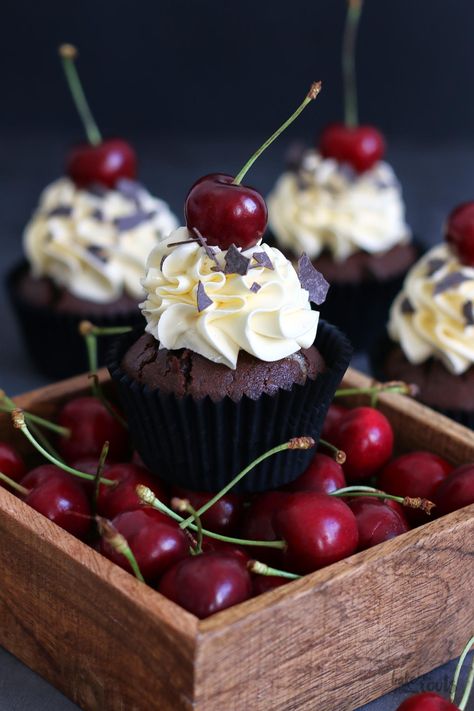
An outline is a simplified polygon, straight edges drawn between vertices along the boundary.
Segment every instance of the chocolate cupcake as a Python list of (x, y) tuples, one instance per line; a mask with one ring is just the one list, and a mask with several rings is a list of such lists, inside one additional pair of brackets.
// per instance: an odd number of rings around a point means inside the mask
[[(87, 370), (86, 350), (78, 333), (79, 322), (85, 318), (100, 326), (137, 325), (143, 321), (138, 306), (144, 294), (140, 281), (144, 275), (147, 256), (159, 241), (176, 227), (176, 219), (164, 202), (152, 196), (142, 185), (131, 179), (119, 178), (113, 188), (98, 184), (81, 187), (65, 176), (48, 186), (41, 196), (39, 205), (25, 231), (24, 238), (25, 260), (13, 269), (8, 277), (7, 286), (12, 305), (16, 312), (27, 349), (38, 368), (48, 376), (63, 377)], [(100, 361), (107, 344), (101, 343)]]
[[(116, 342), (109, 355), (109, 369), (118, 387), (136, 447), (147, 466), (171, 483), (197, 490), (216, 491), (258, 455), (294, 436), (307, 435), (318, 439), (327, 409), (352, 356), (350, 344), (335, 328), (319, 321), (319, 312), (311, 309), (310, 298), (320, 305), (329, 286), (307, 259), (300, 260), (299, 273), (280, 251), (260, 242), (248, 249), (212, 247), (183, 226), (161, 242), (150, 255), (144, 286), (147, 296), (141, 307), (147, 322), (146, 333), (128, 334)], [(258, 491), (278, 486), (297, 477), (307, 465), (312, 451), (294, 451), (265, 461), (239, 484), (239, 491)]]
[[(331, 290), (321, 312), (323, 317), (339, 326), (350, 338), (357, 350), (367, 349), (383, 331), (391, 302), (400, 289), (406, 272), (417, 256), (417, 250), (412, 241), (411, 232), (405, 220), (405, 209), (400, 185), (390, 165), (380, 159), (362, 170), (332, 157), (325, 157), (313, 148), (303, 151), (296, 164), (279, 178), (268, 199), (270, 236), (289, 258), (294, 258), (303, 251), (311, 258), (313, 265), (331, 282)], [(362, 312), (366, 316), (363, 324), (359, 318)]]

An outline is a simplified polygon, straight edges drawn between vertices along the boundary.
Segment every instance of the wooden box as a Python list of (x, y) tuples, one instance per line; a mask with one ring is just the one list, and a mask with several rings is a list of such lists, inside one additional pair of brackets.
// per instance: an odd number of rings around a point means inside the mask
[[(294, 710), (341, 711), (353, 709), (458, 655), (472, 627), (474, 615), (474, 505), (466, 508), (404, 535), (202, 621), (190, 615), (38, 514), (2, 488), (0, 492), (0, 644), (70, 697), (83, 709), (98, 711), (290, 711)], [(412, 401), (396, 395), (382, 395), (379, 404), (394, 425), (399, 450), (428, 449), (458, 463), (474, 460), (474, 434)], [(86, 392), (90, 383), (82, 376), (17, 397), (17, 405), (50, 418), (65, 399)], [(7, 415), (0, 416), (0, 438), (12, 440), (25, 452), (25, 441), (12, 428)], [(365, 387), (370, 381), (352, 369), (344, 380), (346, 385)]]

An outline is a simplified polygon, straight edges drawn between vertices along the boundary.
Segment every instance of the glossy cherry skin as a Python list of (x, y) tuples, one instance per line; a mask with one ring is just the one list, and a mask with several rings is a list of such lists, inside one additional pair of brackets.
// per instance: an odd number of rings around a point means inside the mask
[(253, 591), (254, 595), (259, 595), (282, 586), (291, 582), (291, 580), (278, 576), (273, 576), (261, 575), (257, 574), (253, 576), (252, 582), (253, 586)]
[(120, 139), (108, 139), (95, 146), (88, 143), (82, 143), (72, 147), (68, 154), (66, 162), (66, 173), (80, 189), (95, 184), (99, 184), (109, 188), (114, 188), (119, 179), (126, 179), (135, 180), (137, 176), (137, 160), (135, 151), (128, 143)]
[(321, 435), (322, 439), (332, 443), (336, 435), (339, 424), (348, 411), (348, 408), (333, 403), (329, 408), (324, 423)]
[(255, 245), (265, 231), (267, 223), (267, 207), (264, 199), (260, 193), (254, 189), (243, 185), (234, 185), (232, 176), (224, 174), (210, 174), (201, 178), (193, 185), (188, 194), (185, 203), (185, 214), (187, 227), (191, 232), (194, 227), (207, 239), (209, 245), (217, 246), (226, 251), (233, 243), (244, 250)]
[(409, 526), (406, 518), (382, 500), (371, 497), (358, 497), (349, 501), (348, 504), (356, 518), (359, 536), (358, 550), (364, 550), (391, 539), (409, 530)]
[(121, 513), (143, 507), (143, 504), (136, 491), (137, 485), (143, 485), (149, 488), (164, 503), (168, 504), (168, 497), (161, 483), (150, 475), (149, 471), (131, 463), (115, 464), (108, 467), (104, 477), (118, 482), (118, 486), (100, 484), (97, 502), (98, 513), (102, 516), (111, 519)]
[(58, 424), (71, 430), (71, 437), (61, 437), (58, 443), (59, 451), (67, 462), (85, 458), (99, 458), (105, 441), (109, 441), (109, 451), (107, 461), (118, 461), (126, 459), (129, 447), (129, 439), (126, 430), (108, 411), (104, 405), (96, 398), (91, 396), (86, 396), (70, 400), (59, 413)]
[[(15, 449), (9, 444), (4, 442), (0, 442), (0, 472), (17, 482), (26, 474), (26, 467), (21, 457)], [(1, 485), (8, 487), (2, 481)]]
[(448, 700), (433, 692), (424, 692), (419, 694), (412, 696), (407, 699), (398, 707), (396, 711), (459, 711), (457, 706)]
[(319, 143), (319, 149), (323, 157), (332, 158), (341, 163), (347, 163), (359, 174), (373, 167), (383, 156), (385, 152), (385, 141), (383, 136), (375, 127), (368, 125), (363, 125), (355, 127), (349, 127), (341, 123), (334, 123), (327, 126), (322, 132)]
[(342, 467), (333, 459), (327, 455), (317, 452), (306, 471), (295, 480), (288, 485), (284, 490), (293, 491), (312, 491), (320, 493), (330, 493), (347, 485)]
[(251, 559), (251, 558), (247, 550), (242, 546), (219, 540), (206, 537), (203, 538), (202, 548), (204, 552), (215, 552), (222, 553), (235, 558), (239, 562), (246, 568)]
[[(200, 517), (203, 527), (217, 533), (231, 533), (235, 530), (241, 518), (243, 509), (244, 497), (234, 494), (226, 494)], [(196, 492), (180, 487), (172, 487), (171, 495), (179, 498), (188, 500), (195, 510), (197, 510), (212, 498), (214, 494), (203, 492)]]
[(274, 523), (277, 536), (285, 541), (287, 547), (284, 555), (285, 561), (285, 569), (298, 573), (308, 573), (340, 560), (354, 553), (358, 544), (358, 531), (356, 519), (349, 506), (340, 499), (323, 494), (311, 492), (301, 492), (289, 495), (288, 499), (274, 514)]
[(42, 465), (30, 471), (21, 481), (21, 485), (30, 491), (23, 499), (26, 503), (62, 528), (78, 538), (84, 538), (89, 531), (91, 524), (91, 512), (89, 503), (81, 486), (71, 479), (72, 477), (54, 465)]
[(445, 239), (454, 249), (458, 255), (462, 263), (470, 266), (474, 266), (474, 201), (461, 204), (454, 209), (448, 217), (445, 229)]
[(341, 420), (333, 443), (346, 453), (347, 459), (343, 466), (344, 472), (348, 480), (355, 481), (367, 478), (376, 472), (385, 465), (392, 455), (394, 439), (392, 427), (386, 417), (379, 411), (370, 407), (359, 407), (350, 410)]
[[(146, 581), (154, 582), (169, 568), (189, 555), (189, 539), (176, 523), (164, 514), (150, 507), (123, 512), (111, 521), (117, 531), (125, 537), (136, 559), (139, 568)], [(112, 547), (108, 542), (102, 539), (100, 546), (100, 552), (121, 567), (131, 572), (131, 568), (126, 558)]]
[(437, 489), (434, 496), (434, 500), (436, 504), (435, 514), (438, 516), (444, 515), (469, 505), (474, 504), (474, 464), (465, 464), (453, 470)]
[(188, 558), (182, 561), (164, 575), (158, 587), (159, 592), (201, 619), (250, 598), (252, 594), (252, 585), (250, 575), (240, 562), (233, 557), (222, 553), (210, 552)]
[[(279, 491), (270, 491), (256, 496), (244, 517), (239, 537), (250, 540), (267, 541), (277, 540), (278, 537), (275, 530), (274, 521), (274, 516), (275, 512), (287, 499), (290, 494)], [(249, 548), (253, 557), (258, 560), (277, 567), (282, 564), (282, 551), (258, 546)]]

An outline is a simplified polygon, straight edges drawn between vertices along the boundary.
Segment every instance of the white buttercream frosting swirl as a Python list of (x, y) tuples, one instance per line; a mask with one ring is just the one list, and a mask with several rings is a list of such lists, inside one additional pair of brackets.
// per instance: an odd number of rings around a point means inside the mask
[(128, 180), (121, 180), (113, 190), (97, 186), (79, 190), (69, 178), (60, 178), (47, 187), (41, 195), (39, 205), (24, 233), (24, 247), (34, 275), (38, 277), (48, 276), (58, 285), (64, 287), (77, 297), (98, 303), (109, 303), (119, 298), (123, 292), (139, 300), (143, 295), (141, 280), (144, 276), (147, 257), (158, 242), (176, 228), (177, 221), (165, 202), (153, 197), (141, 184)]
[(392, 305), (388, 329), (390, 337), (400, 345), (410, 363), (419, 364), (432, 357), (439, 359), (449, 371), (455, 374), (462, 374), (474, 364), (474, 268), (461, 263), (446, 243), (431, 249), (411, 268), (405, 280), (403, 288)]
[(314, 150), (306, 150), (297, 172), (286, 172), (281, 175), (268, 199), (269, 223), (273, 233), (281, 246), (297, 254), (305, 251), (312, 260), (319, 256), (323, 250), (328, 249), (336, 260), (341, 261), (360, 250), (373, 254), (384, 253), (399, 244), (410, 241), (411, 233), (405, 221), (405, 209), (400, 185), (390, 165), (380, 161), (372, 168), (360, 174), (355, 173), (348, 165), (324, 158)]
[[(158, 340), (161, 348), (174, 349), (187, 348), (213, 361), (235, 370), (240, 349), (264, 361), (276, 361), (314, 344), (320, 313), (311, 309), (308, 292), (302, 287), (296, 271), (288, 259), (278, 250), (261, 243), (241, 254), (252, 259), (247, 274), (227, 273), (223, 272), (227, 252), (212, 246), (213, 259), (209, 256), (203, 246), (195, 242), (168, 246), (191, 238), (187, 228), (181, 227), (154, 248), (148, 259), (146, 276), (143, 282), (147, 297), (141, 307), (147, 322), (146, 330)], [(251, 255), (264, 252), (273, 268), (259, 265)], [(201, 311), (198, 307), (198, 288), (208, 304)]]

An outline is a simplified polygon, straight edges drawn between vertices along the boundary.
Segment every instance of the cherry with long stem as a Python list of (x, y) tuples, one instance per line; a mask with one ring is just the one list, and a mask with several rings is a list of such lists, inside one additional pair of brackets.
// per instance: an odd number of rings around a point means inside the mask
[(86, 98), (77, 70), (75, 62), (78, 53), (76, 48), (70, 44), (64, 44), (59, 47), (59, 54), (61, 58), (64, 71), (72, 97), (85, 129), (86, 135), (88, 140), (91, 145), (96, 146), (102, 142), (102, 137), (96, 122), (95, 121)]
[(348, 4), (342, 46), (342, 66), (344, 93), (344, 102), (345, 124), (347, 127), (354, 128), (358, 126), (358, 109), (355, 54), (357, 37), (363, 4), (363, 0), (347, 0)]
[[(183, 513), (190, 514), (196, 529), (197, 537), (192, 549), (193, 554), (197, 555), (202, 553), (203, 531), (201, 519), (198, 513), (191, 504), (189, 500), (176, 497), (173, 497), (170, 503), (172, 508), (179, 513)], [(182, 525), (181, 528), (185, 528)]]
[(248, 561), (247, 567), (249, 571), (255, 574), (267, 576), (274, 576), (288, 579), (289, 580), (294, 580), (299, 579), (303, 576), (297, 574), (275, 568), (259, 561), (255, 560)]
[(125, 557), (130, 565), (135, 576), (140, 582), (145, 582), (136, 559), (125, 537), (121, 534), (117, 530), (110, 521), (100, 516), (96, 516), (96, 521), (98, 528), (100, 534), (109, 545), (117, 552)]
[(369, 486), (362, 486), (356, 485), (339, 489), (329, 493), (328, 495), (338, 498), (350, 497), (348, 498), (366, 497), (366, 496), (379, 499), (392, 500), (408, 508), (416, 509), (420, 509), (429, 515), (435, 506), (433, 502), (420, 497), (404, 497), (392, 495)]

